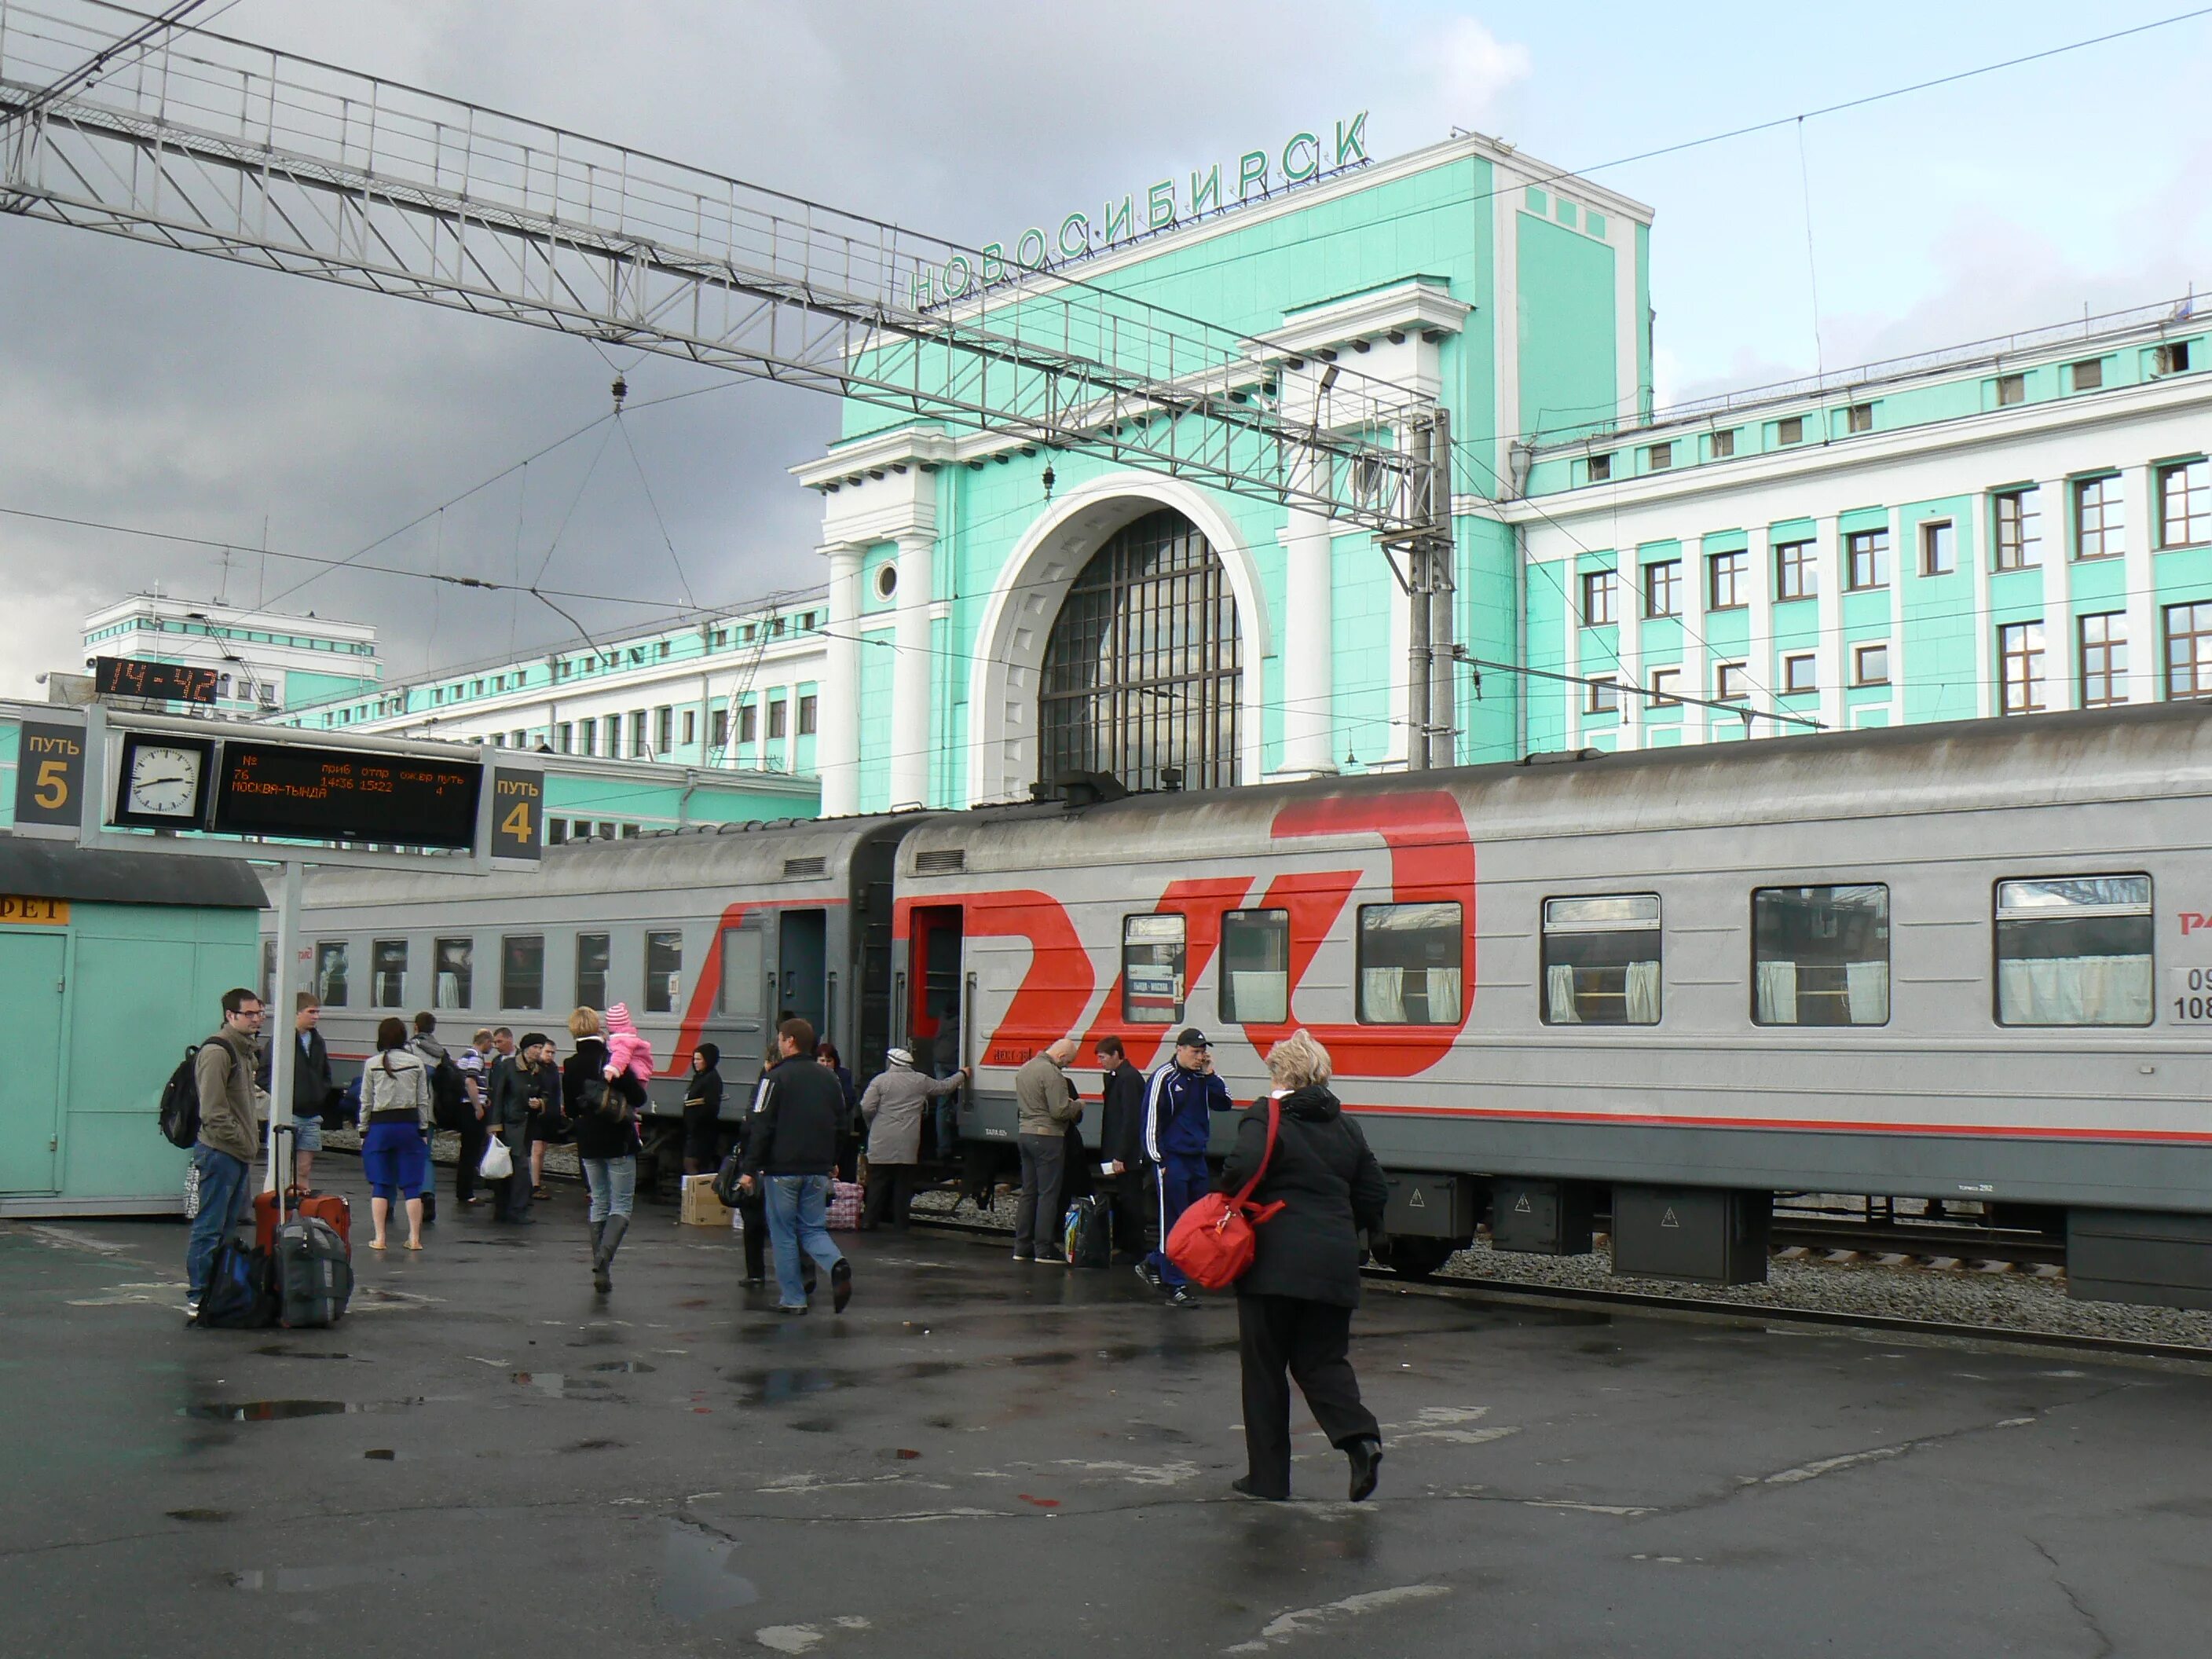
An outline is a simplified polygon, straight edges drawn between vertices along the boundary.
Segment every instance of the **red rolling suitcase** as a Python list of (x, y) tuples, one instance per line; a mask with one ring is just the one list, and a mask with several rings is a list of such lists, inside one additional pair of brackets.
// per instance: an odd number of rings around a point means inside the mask
[(253, 1201), (255, 1241), (257, 1247), (266, 1252), (271, 1249), (275, 1230), (287, 1216), (293, 1213), (318, 1219), (331, 1226), (350, 1249), (350, 1210), (349, 1201), (342, 1195), (292, 1189), (286, 1194), (281, 1206), (276, 1194), (264, 1191), (256, 1195)]

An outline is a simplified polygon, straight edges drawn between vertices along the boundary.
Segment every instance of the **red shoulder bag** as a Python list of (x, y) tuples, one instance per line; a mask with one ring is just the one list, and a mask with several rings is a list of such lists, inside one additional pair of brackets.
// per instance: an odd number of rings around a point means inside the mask
[(1185, 1209), (1172, 1228), (1164, 1246), (1165, 1255), (1193, 1282), (1206, 1289), (1221, 1289), (1232, 1284), (1250, 1267), (1256, 1247), (1255, 1229), (1285, 1207), (1281, 1200), (1261, 1206), (1251, 1203), (1251, 1195), (1266, 1173), (1276, 1144), (1280, 1115), (1280, 1100), (1269, 1095), (1267, 1140), (1260, 1166), (1237, 1194), (1206, 1194)]

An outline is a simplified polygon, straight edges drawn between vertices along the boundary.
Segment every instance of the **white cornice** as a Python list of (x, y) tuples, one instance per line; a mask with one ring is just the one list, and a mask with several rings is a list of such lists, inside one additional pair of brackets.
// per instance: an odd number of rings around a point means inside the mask
[(1434, 283), (1409, 279), (1374, 291), (1304, 307), (1285, 314), (1284, 324), (1252, 344), (1251, 356), (1263, 362), (1395, 333), (1458, 333), (1475, 306), (1455, 300)]
[(808, 487), (821, 489), (835, 484), (855, 484), (896, 472), (947, 465), (956, 458), (956, 445), (951, 434), (927, 427), (902, 426), (837, 445), (822, 457), (787, 468), (789, 474)]

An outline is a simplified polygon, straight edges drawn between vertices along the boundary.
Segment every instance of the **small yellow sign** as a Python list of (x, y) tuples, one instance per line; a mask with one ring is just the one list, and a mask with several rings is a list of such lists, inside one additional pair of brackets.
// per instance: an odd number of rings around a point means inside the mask
[(50, 898), (0, 894), (0, 925), (27, 925), (67, 927), (70, 919), (70, 901)]

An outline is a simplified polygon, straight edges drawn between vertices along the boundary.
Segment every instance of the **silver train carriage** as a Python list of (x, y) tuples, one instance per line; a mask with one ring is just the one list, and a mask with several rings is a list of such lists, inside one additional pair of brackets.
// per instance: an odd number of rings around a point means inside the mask
[(1201, 1026), (1238, 1101), (1263, 1093), (1267, 1046), (1301, 1024), (1328, 1044), (1342, 1096), (1394, 1177), (1387, 1259), (1420, 1273), (1470, 1239), (1486, 1207), (1499, 1245), (1566, 1250), (1609, 1212), (1618, 1266), (1719, 1279), (1759, 1276), (1773, 1194), (1914, 1196), (2065, 1229), (2074, 1291), (2212, 1306), (2212, 1112), (2203, 1102), (2212, 1013), (2212, 710), (2174, 704), (1401, 775), (669, 836), (549, 849), (542, 874), (479, 878), (335, 871), (311, 880), (303, 945), (321, 981), (334, 945), (353, 978), (325, 1019), (337, 1050), (365, 1052), (375, 1014), (443, 1005), (447, 1028), (553, 1018), (572, 1001), (629, 1000), (670, 1072), (654, 1110), (674, 1113), (690, 1042), (717, 1041), (738, 1102), (775, 1012), (790, 1007), (830, 1032), (864, 1083), (890, 1042), (977, 1073), (959, 1109), (971, 1156), (1012, 1153), (1013, 1071), (1054, 1037), (1080, 1037), (1085, 1095), (1096, 1097), (1091, 1043), (1112, 1032), (1146, 1066), (1182, 1024)]
[[(546, 848), (538, 872), (477, 876), (334, 867), (311, 872), (304, 885), (298, 982), (316, 990), (335, 1070), (347, 1078), (372, 1051), (379, 1021), (430, 1011), (447, 1046), (465, 1047), (477, 1028), (543, 1029), (568, 1053), (570, 1010), (624, 1001), (656, 1055), (645, 1138), (650, 1175), (680, 1167), (680, 1110), (693, 1048), (707, 1041), (720, 1048), (726, 1122), (745, 1109), (776, 1019), (789, 1012), (808, 1019), (861, 1079), (881, 1068), (888, 1034), (892, 854), (909, 820), (854, 819), (703, 829), (623, 840), (586, 840)], [(273, 969), (272, 918), (264, 915), (264, 985)]]
[(941, 1021), (957, 980), (963, 1057), (979, 1066), (963, 1133), (1011, 1139), (1012, 1069), (1054, 1037), (1119, 1036), (1139, 1066), (1160, 1060), (1176, 1027), (1202, 1027), (1239, 1102), (1265, 1091), (1264, 1050), (1300, 1024), (1329, 1047), (1340, 1092), (1395, 1179), (1389, 1246), (1398, 1264), (1421, 1272), (1468, 1240), (1486, 1198), (1498, 1242), (1560, 1249), (1610, 1198), (1617, 1265), (1717, 1279), (1765, 1276), (1765, 1222), (1777, 1192), (1915, 1196), (2067, 1231), (2074, 1291), (2212, 1306), (2212, 1118), (2204, 1060), (2212, 1018), (2212, 720), (2201, 705), (2168, 705), (1381, 776), (942, 817), (918, 824), (898, 849), (899, 1035)]

